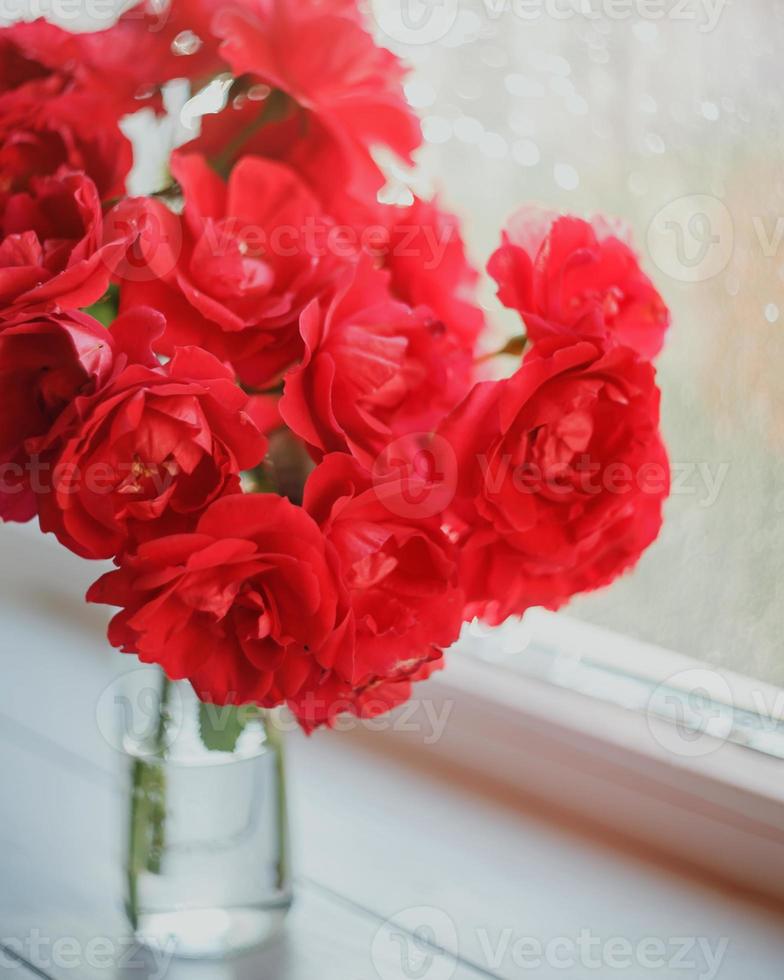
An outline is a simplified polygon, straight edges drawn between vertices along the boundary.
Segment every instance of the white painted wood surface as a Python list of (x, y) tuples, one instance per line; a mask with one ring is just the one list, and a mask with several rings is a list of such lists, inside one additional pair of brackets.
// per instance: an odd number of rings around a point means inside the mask
[[(525, 976), (582, 978), (717, 977), (721, 980), (778, 980), (784, 971), (784, 921), (780, 913), (624, 850), (542, 810), (525, 809), (517, 799), (411, 763), (380, 740), (329, 733), (290, 739), (290, 767), (298, 894), (284, 937), (263, 952), (226, 964), (169, 963), (165, 976), (171, 980), (444, 980), (494, 976), (512, 980)], [(95, 938), (111, 939), (119, 949), (122, 937), (120, 849), (124, 812), (120, 776), (122, 759), (101, 735), (95, 717), (102, 690), (133, 662), (109, 650), (102, 635), (107, 611), (83, 606), (79, 598), (100, 569), (75, 560), (30, 528), (0, 527), (0, 942), (71, 939), (82, 952)], [(672, 962), (652, 968), (637, 962), (623, 969), (585, 957), (567, 968), (551, 961), (534, 968), (520, 953), (522, 940), (543, 944), (575, 942), (582, 933), (601, 941), (663, 941), (671, 958), (672, 941), (685, 937), (725, 951), (714, 973), (694, 948), (691, 968)], [(388, 941), (383, 920), (409, 909), (405, 922), (445, 929), (447, 953), (433, 951), (421, 970), (405, 970), (398, 943)], [(160, 977), (161, 962), (140, 963), (136, 954), (126, 965), (57, 967), (40, 947), (36, 967), (53, 980), (121, 980)], [(27, 979), (33, 974), (0, 958), (0, 971)]]

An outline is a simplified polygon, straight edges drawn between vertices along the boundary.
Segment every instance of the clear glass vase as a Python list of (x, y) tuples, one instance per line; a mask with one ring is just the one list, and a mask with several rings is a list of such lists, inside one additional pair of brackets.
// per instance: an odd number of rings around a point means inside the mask
[(138, 942), (188, 958), (223, 958), (262, 944), (278, 931), (292, 902), (282, 732), (274, 717), (255, 708), (226, 708), (200, 703), (188, 683), (172, 683), (156, 672), (141, 670), (130, 675), (137, 687), (124, 697), (125, 718), (123, 746), (129, 763), (129, 811), (127, 841), (127, 915)]

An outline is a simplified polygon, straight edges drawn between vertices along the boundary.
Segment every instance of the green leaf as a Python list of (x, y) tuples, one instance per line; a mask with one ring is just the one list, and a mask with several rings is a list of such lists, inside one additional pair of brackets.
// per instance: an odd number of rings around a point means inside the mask
[(235, 750), (238, 740), (250, 718), (248, 710), (245, 706), (219, 706), (201, 702), (199, 710), (200, 728), (203, 745), (210, 751), (231, 752)]
[(91, 306), (85, 309), (85, 312), (96, 319), (105, 326), (109, 327), (116, 317), (118, 312), (119, 304), (119, 290), (117, 286), (112, 283), (102, 298)]

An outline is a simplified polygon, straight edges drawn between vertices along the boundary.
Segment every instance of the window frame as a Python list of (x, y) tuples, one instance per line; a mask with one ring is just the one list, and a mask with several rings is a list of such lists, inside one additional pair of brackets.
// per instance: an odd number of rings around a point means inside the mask
[[(784, 900), (784, 759), (703, 731), (696, 752), (673, 753), (671, 738), (675, 722), (654, 711), (624, 706), (602, 689), (608, 669), (622, 665), (627, 676), (633, 672), (653, 690), (694, 670), (715, 675), (732, 692), (733, 704), (745, 713), (761, 691), (777, 711), (770, 721), (780, 724), (784, 691), (566, 616), (535, 610), (522, 622), (464, 637), (447, 658), (447, 666), (414, 692), (417, 702), (430, 701), (430, 714), (449, 719), (436, 740), (403, 725), (389, 725), (395, 745), (415, 750), (419, 757), (498, 783), (522, 796), (645, 847), (666, 858), (752, 892)], [(524, 653), (511, 665), (498, 648), (510, 629), (517, 632), (528, 653), (547, 647), (563, 660), (592, 665), (597, 672), (591, 693), (526, 672)], [(391, 738), (370, 725), (378, 746), (392, 748)]]

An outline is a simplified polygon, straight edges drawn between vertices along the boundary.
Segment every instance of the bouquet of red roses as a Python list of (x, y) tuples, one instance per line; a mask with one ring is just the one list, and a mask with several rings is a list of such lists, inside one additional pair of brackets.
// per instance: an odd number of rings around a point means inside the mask
[[(87, 600), (121, 607), (109, 629), (112, 644), (191, 683), (202, 700), (223, 704), (288, 705), (308, 731), (345, 710), (371, 717), (409, 698), (413, 683), (438, 668), (465, 621), (477, 616), (495, 624), (536, 604), (555, 609), (573, 595), (608, 583), (635, 562), (658, 533), (670, 473), (659, 431), (659, 394), (651, 361), (662, 345), (669, 314), (621, 230), (606, 223), (524, 209), (513, 218), (488, 266), (503, 304), (519, 312), (525, 330), (500, 352), (517, 363), (503, 381), (477, 380), (476, 350), (485, 318), (471, 296), (478, 277), (467, 261), (457, 221), (434, 202), (416, 199), (405, 207), (379, 203), (385, 178), (372, 152), (380, 147), (409, 163), (420, 141), (420, 128), (402, 93), (403, 69), (395, 56), (374, 43), (354, 0), (174, 0), (134, 7), (106, 31), (75, 36), (40, 20), (0, 30), (0, 518), (32, 520), (81, 557), (114, 560), (117, 568), (94, 584)], [(218, 90), (223, 106), (202, 118), (198, 135), (171, 153), (166, 181), (147, 197), (127, 196), (133, 153), (119, 122), (139, 109), (161, 115), (173, 79), (188, 79), (191, 94)]]

